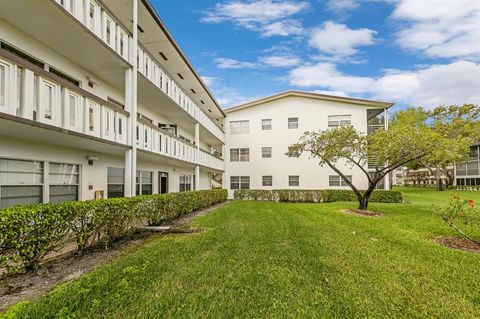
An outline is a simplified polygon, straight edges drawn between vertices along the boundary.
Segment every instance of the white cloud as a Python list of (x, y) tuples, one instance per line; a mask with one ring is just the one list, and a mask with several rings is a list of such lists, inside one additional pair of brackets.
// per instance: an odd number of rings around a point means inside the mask
[(359, 4), (356, 0), (329, 0), (326, 4), (328, 9), (337, 13), (341, 13), (347, 11), (353, 10), (357, 8), (358, 8)]
[(216, 77), (206, 76), (201, 76), (201, 77), (203, 81), (206, 85), (208, 87), (212, 86), (219, 82), (220, 80), (220, 79)]
[(393, 18), (402, 22), (401, 29), (397, 34), (397, 43), (402, 47), (409, 50), (421, 52), (430, 57), (455, 58), (466, 58), (480, 60), (480, 1), (476, 0), (398, 0), (393, 14)]
[(275, 36), (273, 35), (284, 36), (297, 35), (304, 31), (300, 21), (290, 18), (293, 16), (308, 9), (310, 4), (305, 1), (279, 0), (256, 0), (245, 2), (234, 0), (228, 2), (216, 4), (205, 16), (202, 20), (203, 22), (212, 23), (231, 22), (238, 26), (251, 30), (259, 32), (265, 37)]
[(215, 61), (214, 62), (218, 68), (223, 69), (237, 69), (254, 68), (258, 66), (258, 64), (250, 62), (245, 61), (241, 61), (229, 58), (217, 58), (213, 60)]
[(310, 46), (326, 54), (336, 56), (350, 56), (355, 54), (358, 52), (357, 47), (361, 46), (372, 45), (375, 41), (374, 36), (377, 32), (368, 28), (356, 29), (352, 29), (344, 24), (339, 24), (331, 21), (327, 21), (321, 26), (313, 29), (310, 36), (309, 43)]
[(266, 37), (277, 36), (281, 36), (300, 35), (304, 30), (302, 25), (300, 21), (292, 19), (285, 20), (279, 21), (264, 25), (262, 28), (262, 36)]
[(295, 66), (301, 63), (301, 59), (296, 56), (284, 55), (271, 55), (273, 56), (268, 56), (262, 57), (259, 59), (261, 63), (268, 66), (277, 67), (290, 67)]
[(428, 107), (432, 107), (443, 104), (454, 104), (473, 103), (480, 104), (480, 65), (473, 62), (461, 60), (448, 64), (442, 64), (426, 66), (413, 71), (388, 70), (379, 77), (367, 77), (347, 75), (339, 71), (333, 64), (325, 63), (299, 67), (289, 72), (289, 81), (291, 85), (302, 87), (317, 88), (318, 90), (339, 91), (349, 94), (355, 94), (368, 97)]
[(235, 89), (226, 84), (224, 80), (218, 77), (206, 76), (202, 76), (203, 80), (214, 94), (217, 101), (222, 108), (225, 108), (244, 103), (251, 100), (255, 99), (257, 97), (247, 97), (242, 95)]

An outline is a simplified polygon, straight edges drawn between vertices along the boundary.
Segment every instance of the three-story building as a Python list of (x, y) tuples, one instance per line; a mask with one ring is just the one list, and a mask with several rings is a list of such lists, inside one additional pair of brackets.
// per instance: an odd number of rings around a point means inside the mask
[[(342, 126), (351, 125), (364, 134), (369, 134), (378, 129), (385, 129), (387, 124), (386, 118), (388, 109), (393, 103), (294, 91), (289, 91), (227, 109), (227, 124), (226, 134), (227, 146), (225, 187), (230, 190), (230, 197), (235, 189), (322, 189), (331, 188), (348, 189), (348, 185), (332, 170), (328, 166), (320, 167), (317, 160), (309, 158), (308, 154), (304, 154), (299, 157), (287, 157), (288, 147), (298, 141), (305, 131), (315, 131)], [(367, 189), (367, 180), (359, 168), (344, 165), (342, 170), (359, 189)], [(380, 186), (388, 189), (388, 179)]]
[(206, 86), (164, 25), (148, 0), (3, 0), (0, 12), (0, 208), (21, 204), (126, 196), (210, 188), (221, 180), (224, 170), (223, 151), (225, 140), (223, 129), (225, 115)]

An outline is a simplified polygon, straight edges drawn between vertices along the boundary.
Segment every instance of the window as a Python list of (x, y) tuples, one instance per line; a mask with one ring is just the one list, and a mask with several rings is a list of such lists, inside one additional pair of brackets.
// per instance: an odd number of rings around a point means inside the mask
[(68, 201), (74, 201), (78, 200), (79, 180), (79, 165), (69, 164), (53, 163), (49, 163), (49, 201), (53, 203), (58, 203)]
[(108, 170), (107, 185), (108, 183), (107, 188), (108, 198), (123, 197), (124, 197), (125, 185), (125, 170), (122, 168), (115, 168), (109, 167)]
[(234, 190), (237, 189), (250, 189), (250, 177), (248, 176), (231, 176), (230, 179), (230, 189)]
[(149, 171), (143, 171), (137, 170), (136, 175), (136, 195), (149, 195), (153, 194), (153, 172)]
[(288, 129), (298, 129), (298, 117), (294, 118), (288, 118)]
[(244, 120), (242, 121), (230, 121), (230, 134), (233, 135), (239, 135), (248, 134), (249, 132), (249, 122), (248, 120)]
[[(329, 178), (329, 186), (333, 187), (340, 186), (348, 186), (348, 185), (340, 176), (336, 175), (330, 175)], [(350, 175), (348, 175), (346, 176), (349, 181), (352, 182), (352, 176)]]
[(262, 119), (262, 130), (271, 130), (272, 128), (272, 120), (270, 119)]
[(21, 160), (5, 159), (0, 159), (0, 208), (2, 209), (16, 205), (27, 204), (35, 204), (43, 202), (44, 166), (43, 162)]
[(2, 105), (2, 106), (6, 104), (6, 68), (4, 65), (0, 65), (0, 105)]
[(187, 191), (191, 191), (192, 183), (192, 176), (190, 175), (180, 175), (179, 178), (179, 191), (182, 192)]
[(273, 177), (271, 176), (262, 176), (262, 186), (272, 186), (273, 184)]
[(271, 158), (272, 156), (272, 147), (262, 147), (262, 158)]
[(339, 127), (350, 126), (351, 124), (351, 115), (334, 115), (332, 116), (328, 116), (328, 127)]
[(249, 160), (249, 148), (233, 148), (235, 149), (230, 149), (230, 161), (233, 162), (248, 162)]
[(299, 184), (299, 176), (297, 175), (292, 175), (288, 177), (289, 179), (289, 186), (299, 186), (300, 182)]
[(68, 75), (50, 66), (49, 68), (49, 72), (69, 82), (78, 87), (80, 87), (80, 81), (79, 81)]

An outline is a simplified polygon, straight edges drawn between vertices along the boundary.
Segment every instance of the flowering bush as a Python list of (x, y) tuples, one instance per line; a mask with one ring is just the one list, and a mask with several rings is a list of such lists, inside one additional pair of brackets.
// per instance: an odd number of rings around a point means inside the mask
[(458, 232), (464, 237), (471, 241), (480, 245), (480, 240), (473, 237), (457, 226), (460, 223), (466, 226), (470, 225), (476, 227), (480, 226), (480, 208), (475, 206), (474, 200), (470, 199), (463, 199), (457, 196), (453, 196), (450, 201), (449, 205), (441, 208), (439, 210), (440, 215), (445, 222), (452, 228)]

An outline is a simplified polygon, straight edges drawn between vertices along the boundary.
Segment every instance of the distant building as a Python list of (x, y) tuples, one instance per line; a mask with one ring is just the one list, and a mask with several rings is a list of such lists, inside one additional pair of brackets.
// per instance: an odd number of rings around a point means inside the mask
[(455, 185), (460, 186), (480, 186), (480, 143), (477, 144), (470, 147), (469, 161), (455, 163)]
[[(319, 167), (317, 159), (310, 159), (308, 153), (297, 157), (287, 157), (288, 147), (298, 141), (305, 131), (313, 131), (350, 125), (367, 135), (378, 129), (385, 129), (386, 125), (385, 119), (388, 109), (393, 103), (294, 91), (289, 91), (224, 110), (227, 115), (226, 132), (226, 175), (225, 182), (231, 197), (235, 189), (325, 189), (330, 188), (349, 189), (348, 185), (328, 166)], [(363, 172), (359, 168), (344, 164), (341, 169), (357, 188), (365, 189), (369, 186)], [(379, 186), (388, 188), (389, 181), (382, 182)]]

